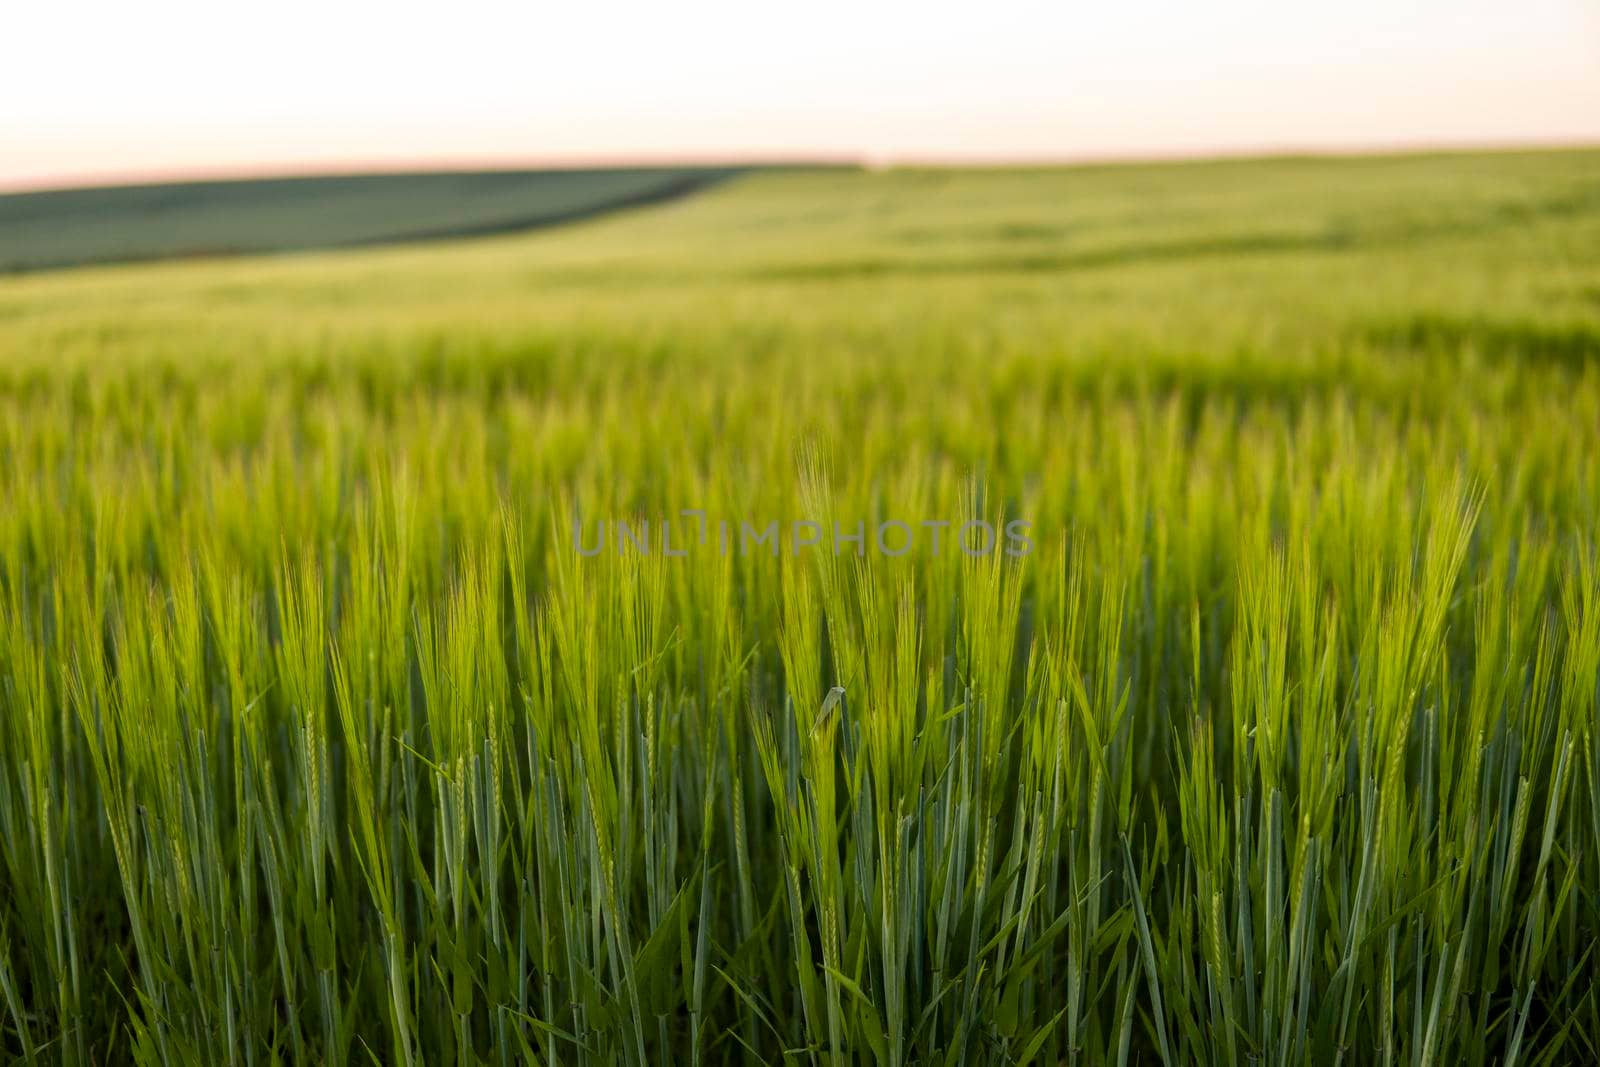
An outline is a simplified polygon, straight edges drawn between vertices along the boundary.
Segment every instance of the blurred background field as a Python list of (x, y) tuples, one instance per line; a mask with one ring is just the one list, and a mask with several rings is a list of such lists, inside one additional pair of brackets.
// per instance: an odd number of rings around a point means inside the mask
[[(841, 343), (920, 351), (916, 331), (937, 330), (951, 343), (1074, 357), (1092, 351), (1098, 364), (1178, 357), (1195, 372), (1239, 354), (1313, 374), (1313, 353), (1345, 358), (1352, 340), (1465, 347), (1483, 358), (1509, 352), (1582, 359), (1598, 303), (1589, 263), (1600, 204), (1600, 154), (1572, 152), (1241, 161), (1067, 168), (759, 172), (679, 203), (540, 233), (388, 249), (16, 276), (0, 286), (10, 371), (38, 356), (59, 365), (84, 343), (101, 366), (120, 353), (143, 359), (161, 351), (202, 362), (219, 355), (205, 331), (224, 330), (230, 346), (293, 349), (322, 335), (369, 342), (434, 333), (445, 348), (521, 338), (533, 349), (522, 363), (531, 372), (546, 364), (537, 349), (606, 333), (767, 330), (777, 345), (813, 330), (837, 332)], [(239, 220), (277, 233), (284, 245), (321, 239), (326, 221), (310, 191), (306, 207)], [(471, 195), (452, 211), (486, 218), (491, 213)], [(1395, 374), (1409, 364), (1384, 360)]]
[(568, 222), (623, 207), (658, 202), (700, 189), (734, 173), (736, 168), (684, 167), (678, 168), (361, 174), (55, 189), (0, 195), (0, 272), (177, 257), (200, 257), (479, 235)]

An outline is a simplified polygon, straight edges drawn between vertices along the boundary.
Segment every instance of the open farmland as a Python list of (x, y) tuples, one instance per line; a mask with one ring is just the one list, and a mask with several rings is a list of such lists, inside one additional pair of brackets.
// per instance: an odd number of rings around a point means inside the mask
[[(30, 1063), (1562, 1064), (1600, 1057), (1600, 151), (1009, 170), (756, 173), (685, 199), (553, 231), (423, 246), (79, 270), (0, 278), (0, 1060)], [(1032, 550), (968, 552), (958, 530), (1023, 522)]]
[(736, 173), (732, 168), (683, 167), (572, 170), (393, 173), (213, 181), (57, 189), (0, 195), (0, 272), (180, 257), (200, 257), (436, 239), (521, 230), (573, 221), (625, 207), (666, 201), (705, 188)]

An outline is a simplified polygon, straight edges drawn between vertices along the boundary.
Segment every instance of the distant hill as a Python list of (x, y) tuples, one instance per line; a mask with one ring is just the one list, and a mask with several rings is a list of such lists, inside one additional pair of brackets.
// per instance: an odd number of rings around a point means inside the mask
[(54, 190), (0, 195), (0, 271), (23, 271), (94, 263), (336, 247), (484, 234), (544, 226), (684, 195), (731, 176), (736, 168), (686, 167), (682, 168), (406, 173), (213, 181)]

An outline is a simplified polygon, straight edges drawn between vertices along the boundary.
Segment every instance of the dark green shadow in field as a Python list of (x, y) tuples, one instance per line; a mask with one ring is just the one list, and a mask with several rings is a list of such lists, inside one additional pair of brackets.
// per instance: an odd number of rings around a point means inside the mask
[(728, 166), (614, 169), (382, 174), (215, 181), (56, 190), (0, 195), (0, 272), (180, 257), (231, 255), (489, 235), (576, 221), (619, 209), (658, 203), (693, 193), (742, 171)]
[(1489, 360), (1562, 365), (1577, 368), (1600, 361), (1600, 325), (1590, 322), (1542, 322), (1422, 313), (1371, 324), (1365, 330), (1367, 338), (1377, 344), (1454, 357), (1470, 353)]

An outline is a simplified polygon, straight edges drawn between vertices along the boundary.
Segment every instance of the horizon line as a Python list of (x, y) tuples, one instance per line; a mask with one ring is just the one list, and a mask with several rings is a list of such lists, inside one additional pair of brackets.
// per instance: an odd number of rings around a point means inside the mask
[(853, 168), (876, 171), (914, 168), (973, 169), (1127, 166), (1172, 163), (1240, 162), (1281, 159), (1346, 159), (1534, 151), (1579, 151), (1600, 149), (1600, 138), (1535, 137), (1511, 139), (1384, 140), (1335, 144), (1264, 143), (1249, 145), (1121, 151), (1007, 154), (1003, 153), (830, 151), (783, 153), (616, 153), (570, 154), (548, 157), (449, 154), (434, 156), (379, 156), (263, 162), (259, 164), (207, 164), (122, 170), (75, 171), (13, 180), (0, 175), (0, 196), (63, 191), (229, 182), (266, 181), (341, 177), (684, 168), (722, 169)]

